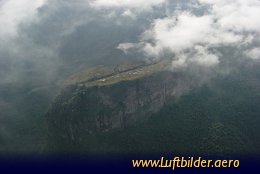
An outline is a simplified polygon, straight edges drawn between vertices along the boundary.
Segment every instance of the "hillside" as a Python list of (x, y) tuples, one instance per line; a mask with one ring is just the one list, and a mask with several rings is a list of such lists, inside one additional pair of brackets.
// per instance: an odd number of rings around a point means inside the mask
[[(164, 103), (174, 95), (174, 87), (175, 83), (173, 79), (173, 73), (169, 71), (167, 62), (157, 62), (159, 63), (147, 64), (140, 64), (128, 66), (124, 65), (111, 68), (103, 67), (98, 67), (90, 70), (84, 71), (69, 78), (65, 83), (67, 86), (56, 99), (47, 114), (49, 121), (49, 129), (55, 132), (60, 132), (58, 137), (53, 137), (54, 139), (63, 142), (61, 140), (75, 142), (79, 143), (82, 139), (81, 135), (90, 134), (93, 132), (107, 132), (116, 129), (123, 129), (134, 123), (144, 120), (152, 113), (156, 112), (163, 107)], [(160, 80), (161, 80), (161, 83), (154, 83)]]
[(133, 65), (126, 69), (100, 67), (84, 71), (69, 78), (63, 91), (58, 95), (46, 114), (48, 129), (47, 149), (51, 151), (80, 152), (94, 152), (98, 153), (107, 152), (132, 153), (156, 152), (200, 154), (213, 154), (217, 155), (230, 154), (242, 154), (259, 153), (259, 126), (260, 121), (257, 115), (260, 111), (256, 104), (260, 102), (259, 88), (260, 84), (259, 72), (249, 68), (243, 71), (234, 72), (227, 76), (217, 76), (210, 85), (203, 85), (187, 92), (181, 96), (177, 96), (178, 87), (176, 82), (180, 79), (184, 79), (182, 75), (168, 70), (166, 61), (145, 65)]

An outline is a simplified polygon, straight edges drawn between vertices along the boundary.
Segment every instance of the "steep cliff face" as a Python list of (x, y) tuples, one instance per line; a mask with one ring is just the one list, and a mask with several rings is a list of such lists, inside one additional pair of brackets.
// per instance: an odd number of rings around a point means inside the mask
[(175, 95), (174, 88), (176, 84), (174, 80), (174, 74), (168, 70), (168, 62), (160, 62), (147, 65), (143, 64), (110, 68), (100, 67), (93, 69), (90, 71), (85, 71), (73, 76), (66, 82), (67, 86), (55, 100), (49, 110), (47, 114), (49, 130), (49, 138), (59, 142), (67, 142), (64, 144), (79, 144), (88, 133), (90, 135), (96, 132), (106, 132), (119, 129), (123, 129), (129, 125), (141, 122), (147, 119), (151, 114), (156, 112), (163, 107), (166, 101)]
[[(169, 61), (150, 64), (127, 65), (109, 68), (100, 66), (96, 68), (80, 72), (72, 76), (65, 82), (66, 86), (56, 98), (47, 113), (48, 136), (47, 145), (47, 150), (54, 151), (72, 152), (76, 151), (89, 153), (110, 152), (136, 153), (149, 152), (169, 153), (210, 154), (216, 155), (259, 153), (259, 116), (260, 110), (257, 106), (260, 102), (259, 88), (260, 80), (260, 72), (251, 68), (243, 72), (239, 72), (225, 76), (218, 76), (208, 85), (199, 86), (200, 82), (195, 79), (189, 78), (184, 75), (168, 71)], [(178, 92), (189, 91), (176, 100), (176, 96), (183, 93)], [(182, 84), (196, 85), (191, 86)]]

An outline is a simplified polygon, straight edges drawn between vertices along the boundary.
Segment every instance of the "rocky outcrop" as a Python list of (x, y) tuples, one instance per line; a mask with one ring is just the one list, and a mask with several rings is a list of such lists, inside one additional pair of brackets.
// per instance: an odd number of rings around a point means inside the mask
[[(118, 129), (123, 129), (128, 126), (135, 123), (141, 122), (147, 119), (151, 114), (156, 112), (163, 107), (167, 100), (174, 96), (175, 94), (174, 88), (176, 84), (173, 73), (167, 70), (167, 64), (156, 63), (151, 65), (146, 65), (121, 72), (110, 75), (101, 76), (97, 79), (91, 80), (84, 80), (83, 81), (68, 85), (55, 100), (47, 113), (49, 132), (49, 137), (57, 141), (71, 143), (75, 142), (76, 144), (80, 143), (86, 134), (92, 134), (96, 132), (106, 132)], [(115, 80), (115, 78), (119, 78), (121, 80)], [(113, 83), (108, 82), (113, 80)]]

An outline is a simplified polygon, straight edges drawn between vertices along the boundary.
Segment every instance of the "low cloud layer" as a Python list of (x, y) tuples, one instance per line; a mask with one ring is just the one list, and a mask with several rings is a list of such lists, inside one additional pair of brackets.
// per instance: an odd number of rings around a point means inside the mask
[(82, 67), (108, 63), (115, 64), (136, 57), (146, 59), (162, 59), (166, 57), (172, 59), (173, 70), (182, 70), (194, 64), (206, 67), (212, 67), (218, 64), (224, 56), (219, 50), (224, 47), (235, 47), (243, 52), (243, 56), (255, 60), (259, 60), (260, 40), (260, 24), (258, 20), (260, 13), (260, 0), (185, 0), (181, 1), (157, 0), (80, 0), (76, 1), (62, 0), (37, 0), (33, 1), (27, 0), (0, 0), (0, 21), (1, 25), (0, 34), (1, 45), (0, 50), (0, 75), (3, 83), (28, 78), (28, 74), (39, 74), (35, 79), (43, 79), (52, 80), (59, 76), (58, 71), (70, 73)]
[[(63, 80), (72, 74), (88, 67), (99, 65), (111, 65), (143, 60), (152, 60), (171, 59), (172, 69), (179, 76), (176, 80), (176, 95), (181, 95), (185, 92), (209, 82), (219, 72), (226, 74), (233, 68), (242, 67), (248, 62), (252, 64), (260, 61), (260, 25), (259, 21), (260, 13), (260, 0), (254, 0), (74, 0), (0, 0), (0, 120), (0, 141), (4, 136), (13, 141), (12, 128), (29, 117), (35, 118), (39, 115), (43, 115), (49, 104), (61, 85)], [(238, 59), (242, 59), (244, 61), (233, 63)]]
[(250, 50), (246, 52), (247, 56), (255, 60), (260, 59), (260, 47), (256, 48)]
[(28, 22), (34, 20), (33, 18), (35, 17), (37, 12), (36, 9), (42, 6), (45, 2), (45, 0), (36, 0), (32, 1), (28, 0), (18, 0), (20, 1), (14, 0), (3, 0), (1, 1), (0, 2), (0, 20), (1, 24), (0, 35), (1, 40), (3, 37), (10, 36), (17, 36), (17, 27), (22, 23), (25, 21)]
[(120, 8), (137, 9), (150, 9), (154, 6), (157, 6), (162, 4), (167, 0), (152, 0), (146, 1), (148, 0), (93, 0), (90, 2), (91, 6), (98, 8), (103, 8), (101, 7), (110, 8)]
[[(121, 43), (118, 48), (123, 50), (125, 53), (129, 49), (135, 48), (139, 51), (144, 52), (146, 56), (152, 57), (160, 59), (164, 57), (165, 51), (174, 54), (173, 66), (178, 67), (182, 66), (187, 67), (190, 62), (196, 63), (200, 65), (208, 66), (212, 66), (218, 63), (219, 55), (217, 51), (218, 48), (226, 46), (235, 46), (242, 49), (246, 49), (243, 51), (251, 58), (255, 59), (259, 48), (251, 48), (258, 46), (253, 43), (259, 41), (260, 28), (260, 24), (258, 21), (260, 14), (260, 1), (256, 0), (242, 1), (244, 0), (215, 0), (199, 0), (192, 8), (201, 11), (200, 15), (192, 13), (192, 9), (188, 9), (184, 11), (174, 10), (164, 18), (154, 19), (149, 29), (143, 32), (139, 43)], [(247, 49), (252, 49), (251, 51)]]

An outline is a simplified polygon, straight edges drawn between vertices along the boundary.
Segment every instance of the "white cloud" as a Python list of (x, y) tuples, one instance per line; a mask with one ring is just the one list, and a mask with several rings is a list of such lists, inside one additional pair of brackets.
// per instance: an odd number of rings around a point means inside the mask
[[(173, 66), (182, 67), (187, 66), (187, 62), (191, 62), (206, 66), (216, 65), (218, 62), (218, 56), (211, 52), (212, 49), (224, 46), (229, 46), (234, 45), (238, 47), (245, 45), (250, 45), (260, 32), (260, 25), (259, 21), (260, 11), (260, 0), (198, 0), (201, 6), (208, 6), (207, 11), (201, 15), (192, 14), (189, 9), (186, 11), (176, 11), (171, 15), (164, 18), (154, 20), (150, 28), (143, 33), (142, 38), (139, 43), (136, 44), (136, 48), (141, 49), (147, 56), (160, 57), (165, 51), (169, 51), (177, 57), (179, 58), (173, 62)], [(256, 50), (252, 50), (251, 54), (255, 54)], [(188, 55), (191, 58), (187, 58)]]
[(189, 66), (190, 65), (195, 64), (200, 66), (209, 67), (216, 65), (219, 63), (219, 59), (218, 55), (214, 54), (209, 52), (207, 48), (202, 46), (195, 46), (195, 48), (191, 51), (188, 53), (180, 53), (176, 59), (172, 61), (172, 70), (177, 71), (181, 69), (183, 69)]
[(126, 55), (128, 52), (128, 50), (135, 48), (135, 44), (131, 43), (121, 43), (123, 44), (119, 44), (117, 48), (118, 49), (122, 50)]
[(125, 10), (122, 14), (122, 16), (129, 17), (133, 19), (137, 18), (136, 17), (136, 16), (132, 11), (128, 9), (129, 10)]
[(178, 71), (187, 67), (188, 65), (187, 60), (187, 56), (184, 54), (180, 54), (177, 59), (172, 61), (172, 70), (174, 71)]
[(256, 60), (260, 59), (260, 48), (255, 48), (253, 49), (252, 49), (246, 52), (246, 55), (251, 58), (255, 60)]
[(215, 54), (211, 53), (204, 47), (200, 46), (196, 46), (195, 49), (196, 52), (193, 56), (191, 60), (191, 62), (197, 63), (198, 65), (205, 66), (213, 66), (219, 63), (219, 57)]
[(210, 44), (214, 45), (219, 44), (226, 44), (235, 43), (242, 40), (242, 37), (231, 32), (222, 30), (214, 21), (213, 16), (209, 15), (199, 16), (199, 17), (189, 13), (181, 13), (177, 16), (169, 17), (163, 19), (159, 19), (155, 20), (151, 28), (144, 33), (144, 38), (152, 39), (155, 43), (154, 46), (151, 46), (151, 43), (147, 43), (146, 47), (152, 47), (155, 49), (155, 53), (159, 54), (159, 52), (169, 48), (172, 52), (177, 53), (181, 52), (187, 49), (190, 49), (199, 44)]
[(3, 0), (2, 2), (1, 0), (0, 13), (0, 19), (1, 23), (0, 34), (0, 38), (4, 36), (15, 36), (17, 33), (17, 26), (21, 23), (26, 20), (27, 21), (31, 20), (34, 18), (38, 8), (44, 4), (45, 0)]
[(206, 4), (211, 5), (211, 11), (210, 11), (218, 21), (219, 25), (224, 29), (226, 30), (230, 30), (238, 32), (247, 31), (260, 32), (260, 25), (259, 21), (260, 11), (260, 1), (258, 0), (204, 0), (199, 0), (202, 4)]
[(112, 8), (116, 7), (123, 8), (140, 9), (148, 9), (154, 6), (160, 5), (164, 3), (167, 0), (92, 0), (90, 4), (94, 7), (101, 8), (99, 7)]

